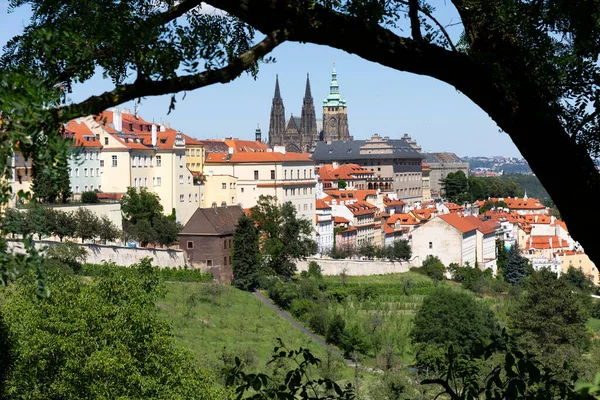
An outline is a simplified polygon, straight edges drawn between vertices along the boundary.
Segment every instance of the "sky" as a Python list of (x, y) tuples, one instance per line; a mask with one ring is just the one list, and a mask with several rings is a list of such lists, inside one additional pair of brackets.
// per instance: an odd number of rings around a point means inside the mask
[[(346, 98), (350, 134), (356, 139), (366, 139), (375, 133), (397, 139), (406, 132), (421, 145), (424, 151), (439, 152), (448, 151), (463, 156), (521, 156), (507, 134), (501, 132), (489, 116), (451, 86), (432, 78), (398, 71), (364, 60), (357, 56), (333, 48), (309, 44), (283, 43), (270, 54), (277, 62), (261, 65), (257, 80), (246, 74), (230, 83), (213, 85), (184, 94), (177, 94), (176, 109), (167, 115), (171, 96), (148, 97), (141, 100), (139, 112), (143, 119), (169, 122), (172, 127), (199, 139), (220, 139), (226, 137), (253, 140), (257, 124), (261, 127), (263, 140), (268, 136), (269, 120), (276, 75), (278, 75), (287, 118), (292, 114), (300, 116), (307, 72), (309, 76), (318, 119), (322, 117), (322, 101), (328, 93), (332, 67), (335, 60), (341, 95)], [(21, 8), (8, 13), (8, 1), (0, 1), (0, 48), (15, 35), (21, 33), (30, 16), (29, 9)], [(71, 96), (72, 101), (79, 101), (112, 89), (112, 83), (97, 76), (84, 84), (76, 86)], [(440, 6), (436, 15), (441, 23), (445, 24), (457, 21), (449, 2)], [(448, 29), (454, 38), (459, 34), (458, 27)], [(133, 103), (122, 105), (133, 110)]]

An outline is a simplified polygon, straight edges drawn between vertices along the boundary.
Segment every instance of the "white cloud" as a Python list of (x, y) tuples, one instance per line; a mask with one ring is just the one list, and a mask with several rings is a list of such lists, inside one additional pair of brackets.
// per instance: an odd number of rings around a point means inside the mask
[(225, 15), (227, 14), (225, 11), (221, 10), (203, 2), (202, 1), (200, 12), (203, 14)]

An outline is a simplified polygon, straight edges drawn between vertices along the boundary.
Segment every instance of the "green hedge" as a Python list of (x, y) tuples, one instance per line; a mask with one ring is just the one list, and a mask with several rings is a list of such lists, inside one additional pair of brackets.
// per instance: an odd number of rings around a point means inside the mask
[[(205, 282), (214, 280), (212, 274), (202, 272), (198, 269), (176, 267), (170, 268), (159, 268), (160, 276), (166, 281), (191, 282)], [(93, 264), (87, 263), (83, 265), (79, 274), (85, 276), (96, 276), (101, 275), (103, 270), (105, 267), (101, 264)], [(129, 268), (123, 266), (113, 265), (113, 268)]]

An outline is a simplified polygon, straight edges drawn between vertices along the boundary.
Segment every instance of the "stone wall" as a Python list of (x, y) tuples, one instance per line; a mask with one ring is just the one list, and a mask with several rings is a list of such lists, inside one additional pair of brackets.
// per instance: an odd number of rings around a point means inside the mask
[[(153, 264), (161, 268), (168, 267), (183, 267), (185, 264), (185, 259), (184, 252), (180, 250), (164, 249), (154, 249), (114, 246), (109, 246), (89, 244), (77, 244), (84, 247), (88, 250), (88, 256), (86, 262), (90, 263), (99, 264), (105, 261), (113, 261), (116, 265), (128, 266), (136, 263), (146, 257), (152, 258)], [(18, 252), (24, 251), (22, 243), (18, 241), (8, 241), (9, 247)], [(36, 248), (42, 248), (58, 244), (58, 242), (51, 241), (36, 242)]]
[(358, 260), (310, 258), (304, 261), (299, 261), (296, 263), (298, 272), (304, 271), (308, 269), (308, 263), (313, 260), (320, 265), (323, 275), (339, 275), (343, 272), (350, 276), (358, 276), (377, 275), (408, 272), (412, 262), (396, 262), (376, 261), (370, 260), (366, 261)]

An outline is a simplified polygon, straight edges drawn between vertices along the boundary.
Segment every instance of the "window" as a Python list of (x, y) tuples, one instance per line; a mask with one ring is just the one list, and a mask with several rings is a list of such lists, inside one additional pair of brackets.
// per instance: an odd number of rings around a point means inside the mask
[(433, 247), (433, 243), (431, 242), (429, 242), (429, 249), (432, 249)]
[(157, 177), (156, 180), (156, 186), (161, 186), (161, 177)]
[(254, 179), (257, 180), (259, 179), (259, 172), (260, 171), (256, 170), (254, 172)]
[(156, 166), (159, 167), (161, 166), (162, 159), (160, 155), (157, 155), (156, 158)]
[(75, 188), (75, 193), (79, 193), (79, 185), (76, 185)]
[(212, 260), (210, 259), (206, 261), (206, 266), (208, 267), (212, 267)]
[(75, 176), (78, 177), (79, 177), (79, 170), (77, 167), (75, 170)]
[(198, 193), (195, 193), (195, 202), (198, 202)]
[(180, 197), (180, 202), (184, 202), (184, 194), (181, 194)]
[(153, 186), (156, 186), (156, 177), (153, 177), (152, 182)]
[(147, 167), (148, 165), (148, 161), (147, 156), (144, 156), (144, 166)]
[(191, 176), (188, 176), (188, 182), (186, 183), (190, 184), (191, 182)]
[(288, 193), (288, 189), (285, 189), (285, 194), (287, 197)]
[(148, 158), (150, 159), (149, 164), (151, 166), (153, 166), (153, 157), (152, 155)]
[(244, 193), (244, 188), (241, 188), (241, 193)]
[(102, 187), (100, 184), (98, 187), (98, 191), (102, 191)]
[(234, 197), (231, 197), (231, 204), (234, 204), (235, 200)]
[(88, 189), (88, 187), (89, 186), (85, 185), (84, 189), (87, 193)]
[(223, 264), (226, 265), (227, 265), (227, 257), (224, 257), (224, 259)]
[(114, 155), (112, 157), (112, 167), (116, 167), (118, 166), (117, 157), (118, 156)]
[(189, 202), (192, 202), (192, 194), (190, 193), (188, 197)]
[(142, 167), (143, 163), (142, 165), (142, 156), (140, 155), (138, 155), (138, 163), (139, 167)]
[(132, 158), (132, 167), (136, 167), (137, 165), (137, 159), (134, 155)]
[(104, 167), (104, 160), (100, 160), (100, 167)]
[(292, 189), (291, 190), (291, 194), (292, 196), (296, 194), (296, 189), (294, 188)]
[(193, 249), (194, 247), (194, 242), (192, 241), (187, 241), (187, 249)]
[(306, 168), (303, 172), (304, 178), (305, 180), (306, 178)]
[(183, 156), (181, 155), (179, 155), (179, 164), (182, 169), (183, 166)]
[(108, 143), (109, 141), (108, 137), (105, 137), (104, 139), (105, 145), (106, 145), (110, 144)]
[(85, 160), (88, 160), (89, 159), (89, 155), (87, 151), (84, 151), (84, 156)]
[(100, 177), (100, 169), (98, 168), (96, 168), (96, 176), (99, 177)]
[(146, 176), (144, 179), (144, 187), (148, 188), (146, 187), (148, 187), (148, 179)]
[(285, 170), (284, 173), (284, 179), (287, 180), (287, 170)]
[(227, 186), (226, 183), (222, 183), (222, 189), (226, 189)]
[(97, 151), (95, 152), (96, 158), (96, 160), (99, 160), (99, 151)]
[(94, 169), (92, 168), (90, 168), (90, 177), (94, 177)]
[(182, 184), (184, 183), (184, 179), (183, 175), (180, 175), (179, 178), (179, 183)]
[(275, 170), (271, 170), (271, 179), (274, 180), (275, 178)]
[(307, 204), (304, 204), (304, 211), (307, 211)]
[(134, 185), (132, 186), (137, 187), (137, 178), (134, 178)]
[(94, 185), (91, 185), (90, 188), (91, 191), (95, 190), (94, 189)]

